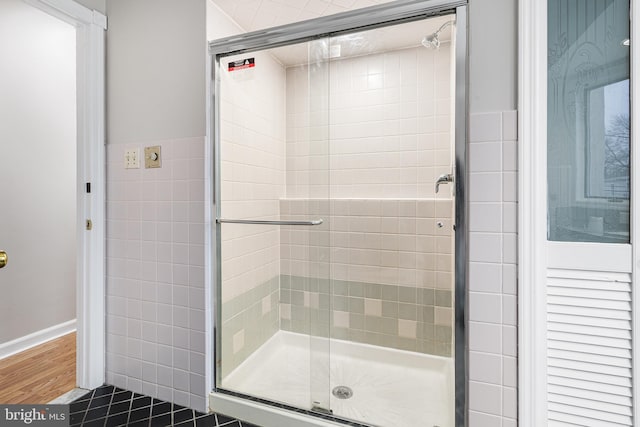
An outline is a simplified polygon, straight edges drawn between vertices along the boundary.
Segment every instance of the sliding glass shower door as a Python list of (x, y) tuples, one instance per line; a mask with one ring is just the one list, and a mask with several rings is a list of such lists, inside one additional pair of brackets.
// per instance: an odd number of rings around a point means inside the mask
[[(218, 386), (228, 390), (310, 410), (329, 411), (329, 299), (319, 297), (319, 290), (329, 293), (329, 260), (328, 89), (327, 41), (321, 39), (290, 46), (221, 58), (216, 74), (219, 80), (218, 172), (221, 185), (217, 194), (219, 257), (220, 310), (218, 342), (222, 357), (217, 361)], [(303, 80), (314, 84), (296, 85)], [(284, 59), (292, 66), (282, 67)], [(263, 364), (265, 357), (274, 363)], [(260, 372), (257, 378), (250, 372)]]
[[(305, 38), (303, 42), (288, 44), (279, 41), (284, 33), (276, 31), (269, 48), (247, 48), (240, 42), (215, 58), (216, 206), (217, 269), (216, 390), (373, 426), (455, 425), (455, 337), (456, 278), (464, 285), (464, 272), (457, 276), (455, 254), (465, 252), (456, 239), (456, 228), (464, 230), (456, 197), (456, 167), (464, 167), (464, 127), (455, 106), (465, 106), (456, 96), (456, 73), (465, 67), (456, 63), (456, 13), (440, 14), (435, 17)], [(464, 389), (456, 395), (464, 400)]]

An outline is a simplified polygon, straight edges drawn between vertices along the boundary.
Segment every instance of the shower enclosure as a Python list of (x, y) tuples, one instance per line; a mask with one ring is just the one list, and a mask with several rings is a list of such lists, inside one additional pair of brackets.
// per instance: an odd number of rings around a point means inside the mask
[(465, 400), (464, 294), (465, 290), (464, 190), (466, 14), (465, 2), (413, 1), (398, 2), (211, 42), (213, 83), (214, 205), (216, 215), (214, 301), (215, 388), (210, 406), (239, 416), (262, 425), (267, 418), (254, 418), (244, 405), (276, 408), (271, 412), (303, 418), (290, 425), (318, 425), (323, 419), (360, 425), (399, 426), (464, 426)]

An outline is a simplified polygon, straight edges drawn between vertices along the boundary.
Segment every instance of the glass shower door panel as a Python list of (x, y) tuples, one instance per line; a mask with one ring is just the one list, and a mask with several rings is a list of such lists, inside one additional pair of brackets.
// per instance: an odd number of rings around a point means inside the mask
[(309, 130), (306, 149), (296, 151), (298, 157), (302, 154), (308, 157), (298, 164), (304, 168), (309, 178), (305, 195), (300, 194), (296, 196), (306, 196), (307, 209), (326, 220), (322, 227), (309, 231), (306, 242), (309, 254), (304, 277), (308, 277), (310, 358), (311, 376), (310, 389), (313, 411), (331, 413), (330, 392), (331, 372), (330, 365), (330, 295), (331, 291), (330, 274), (330, 247), (329, 140), (329, 40), (324, 38), (309, 42), (307, 76), (309, 82), (307, 107), (309, 124)]
[(454, 121), (454, 52), (452, 40), (456, 17), (450, 15), (331, 37), (330, 42), (330, 163), (332, 312), (331, 381), (333, 414), (360, 422), (384, 426), (437, 425), (454, 425), (453, 332), (454, 197), (452, 184), (444, 182), (436, 193), (435, 184), (439, 176), (453, 175)]
[[(282, 139), (284, 124), (274, 112), (282, 109), (283, 101), (277, 97), (278, 75), (264, 72), (269, 55), (259, 53), (221, 59), (218, 75), (220, 88), (219, 137), (219, 217), (241, 221), (252, 220), (271, 221), (280, 220), (279, 204), (284, 176)], [(219, 255), (219, 276), (218, 298), (221, 320), (219, 324), (220, 348), (217, 376), (218, 385), (235, 391), (259, 395), (263, 392), (259, 389), (254, 393), (242, 382), (234, 381), (238, 373), (244, 374), (240, 367), (247, 364), (251, 355), (256, 353), (277, 331), (279, 326), (278, 306), (280, 274), (280, 227), (276, 225), (240, 223), (218, 223)], [(253, 368), (249, 366), (248, 376), (253, 375)]]
[[(313, 89), (308, 81), (321, 82), (322, 65), (309, 64), (309, 53), (314, 52), (313, 42), (220, 58), (217, 74), (220, 99), (218, 153), (220, 182), (218, 195), (219, 283), (218, 295), (220, 318), (217, 387), (310, 410), (324, 407), (328, 390), (323, 391), (324, 375), (328, 375), (328, 314), (327, 299), (320, 296), (320, 290), (328, 288), (328, 222), (327, 179), (326, 118), (322, 119), (322, 89)], [(305, 85), (304, 93), (291, 91), (293, 78)]]

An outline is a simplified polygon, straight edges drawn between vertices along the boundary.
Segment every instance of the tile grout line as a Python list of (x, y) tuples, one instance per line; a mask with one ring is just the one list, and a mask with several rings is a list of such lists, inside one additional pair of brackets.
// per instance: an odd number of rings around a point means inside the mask
[(111, 391), (111, 396), (107, 410), (107, 413), (104, 419), (103, 427), (105, 427), (107, 426), (107, 422), (109, 417), (110, 411), (115, 394), (116, 387), (114, 385), (112, 392)]
[[(202, 413), (194, 409), (146, 395), (119, 388), (112, 385), (103, 385), (87, 393), (88, 397), (83, 396), (70, 403), (70, 413), (80, 414), (83, 418), (73, 422), (72, 426), (95, 425), (100, 425), (104, 427), (111, 425), (117, 426), (136, 425), (144, 425), (148, 427), (154, 423), (160, 421), (159, 425), (167, 426), (172, 425), (181, 425), (196, 427), (200, 424), (210, 427), (224, 426), (259, 427), (253, 424), (244, 423), (240, 420), (224, 416), (224, 422), (220, 424), (220, 417), (224, 415), (213, 413)], [(112, 408), (126, 403), (128, 412), (111, 413)], [(108, 403), (94, 408), (90, 406), (96, 403), (97, 399), (108, 399)], [(97, 410), (96, 414), (102, 414), (88, 419), (88, 412)], [(162, 405), (166, 412), (161, 409), (154, 416), (154, 408)], [(84, 409), (74, 411), (76, 403), (81, 407), (86, 405)], [(142, 412), (136, 413), (135, 418), (143, 417), (134, 420), (131, 414), (136, 411)], [(120, 419), (118, 425), (112, 422)], [(114, 420), (109, 419), (113, 417), (118, 417)], [(120, 399), (126, 395), (127, 399)], [(162, 418), (167, 420), (162, 422)], [(197, 422), (202, 419), (202, 423)]]

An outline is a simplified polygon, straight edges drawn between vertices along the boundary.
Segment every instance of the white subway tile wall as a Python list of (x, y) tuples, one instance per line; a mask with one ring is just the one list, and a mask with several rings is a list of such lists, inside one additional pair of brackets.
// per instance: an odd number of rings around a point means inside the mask
[[(221, 217), (231, 219), (280, 220), (280, 198), (285, 197), (285, 70), (266, 51), (252, 54), (255, 58), (255, 67), (228, 72), (226, 63), (236, 61), (239, 57), (224, 58), (221, 64), (220, 154), (221, 158)], [(278, 226), (264, 226), (224, 224), (222, 228), (222, 303), (226, 302), (266, 282), (279, 275), (280, 231)]]
[[(313, 229), (281, 228), (281, 273), (291, 276), (292, 290), (281, 291), (281, 302), (291, 320), (283, 316), (281, 328), (326, 335), (329, 322), (322, 303), (319, 311), (305, 306), (298, 296), (310, 291), (324, 302), (330, 296), (323, 293), (323, 280), (333, 279), (332, 307), (344, 313), (333, 317), (332, 337), (442, 355), (451, 355), (453, 212), (450, 186), (444, 186), (437, 196), (434, 185), (437, 175), (452, 172), (452, 83), (450, 46), (444, 43), (440, 50), (428, 50), (421, 47), (333, 60), (328, 63), (287, 67), (287, 198), (281, 201), (281, 218), (296, 220), (323, 218), (326, 223)], [(423, 302), (423, 292), (413, 291), (413, 297), (399, 304), (406, 310), (398, 313), (398, 291), (421, 287), (430, 297)], [(379, 295), (364, 300), (358, 289), (375, 289), (375, 283), (392, 292), (386, 297)], [(448, 291), (447, 296), (436, 303), (433, 297), (435, 289)], [(304, 282), (304, 277), (322, 279), (318, 282)], [(316, 317), (318, 325), (308, 322)]]
[[(187, 138), (178, 140), (149, 141), (121, 144), (113, 143), (107, 144), (107, 259), (106, 296), (107, 324), (106, 381), (111, 384), (201, 410), (205, 409), (205, 360), (204, 245), (204, 138)], [(141, 169), (124, 169), (124, 149), (136, 148), (143, 152), (143, 147), (161, 145), (162, 167), (157, 169), (145, 169), (141, 161)]]
[[(230, 57), (221, 59), (220, 83), (221, 89), (220, 131), (221, 217), (230, 219), (280, 220), (280, 199), (285, 196), (285, 69), (267, 52), (257, 52), (252, 55), (255, 67), (230, 71), (227, 64), (247, 57)], [(278, 288), (280, 272), (280, 226), (228, 224), (222, 224), (221, 238), (222, 280), (221, 298), (223, 323), (220, 329), (223, 350), (221, 364), (223, 376), (230, 372), (249, 356), (278, 330), (279, 322)]]
[(470, 119), (469, 170), (470, 199), (469, 222), (469, 396), (470, 425), (477, 427), (504, 427), (517, 425), (517, 284), (516, 280), (517, 258), (517, 111), (472, 114)]
[[(450, 45), (445, 43), (439, 50), (412, 48), (351, 58), (333, 60), (326, 70), (313, 71), (313, 84), (309, 85), (309, 66), (287, 67), (287, 198), (321, 198), (330, 193), (332, 199), (351, 198), (434, 198), (434, 181), (438, 175), (451, 172), (452, 140), (452, 83)], [(318, 75), (329, 76), (329, 91), (317, 79)], [(318, 151), (318, 145), (330, 137), (329, 150)], [(329, 94), (328, 110), (317, 107), (327, 105), (324, 100)], [(450, 194), (450, 189), (446, 189), (443, 194)]]
[(310, 269), (320, 273), (311, 277), (357, 282), (452, 290), (453, 252), (453, 216), (454, 208), (452, 199), (335, 199), (327, 200), (301, 199), (282, 199), (281, 204), (282, 219), (303, 220), (310, 218), (322, 217), (326, 223), (313, 228), (281, 227), (281, 273), (287, 275), (309, 277)]

